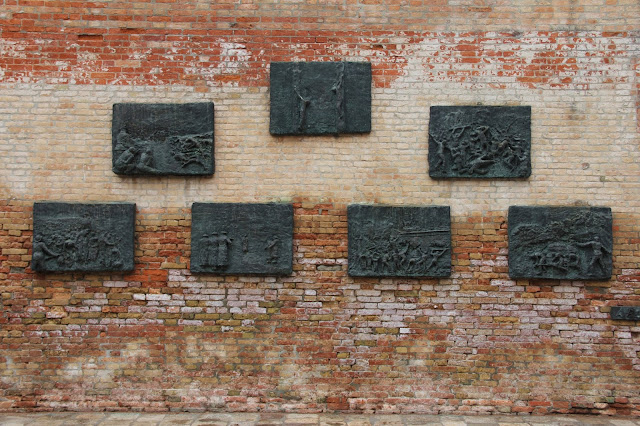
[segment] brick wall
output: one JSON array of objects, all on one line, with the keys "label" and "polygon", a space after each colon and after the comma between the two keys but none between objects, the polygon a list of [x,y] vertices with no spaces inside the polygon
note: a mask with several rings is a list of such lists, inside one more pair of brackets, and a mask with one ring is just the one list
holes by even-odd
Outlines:
[{"label": "brick wall", "polygon": [[[506,2],[306,1],[302,2],[206,1],[73,2],[0,0],[0,227],[0,410],[205,410],[231,410],[427,412],[579,412],[640,415],[640,328],[637,322],[610,321],[608,311],[611,305],[640,305],[640,69],[640,6],[636,1]],[[609,205],[614,215],[613,279],[605,282],[510,280],[507,273],[506,211],[509,205]],[[373,74],[372,134],[334,137],[271,137],[268,132],[268,64],[277,60],[344,60],[371,61]],[[427,174],[427,133],[430,105],[478,104],[532,106],[532,176],[528,180],[434,181]],[[213,178],[121,177],[111,172],[111,106],[117,102],[185,102],[206,100],[215,102],[216,173]],[[351,203],[452,206],[452,277],[432,280],[351,278],[347,274],[346,206]],[[191,203],[197,201],[251,202],[274,201],[294,202],[294,274],[281,278],[189,274]],[[137,203],[136,271],[126,274],[35,274],[30,270],[33,201],[125,201]]]}]

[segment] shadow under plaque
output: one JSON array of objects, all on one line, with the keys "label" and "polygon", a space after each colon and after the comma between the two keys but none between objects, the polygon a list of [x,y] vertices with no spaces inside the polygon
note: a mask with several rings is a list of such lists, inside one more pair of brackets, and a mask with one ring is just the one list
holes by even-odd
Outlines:
[{"label": "shadow under plaque", "polygon": [[112,271],[130,271],[134,269],[134,245],[135,203],[85,204],[46,202],[38,202],[34,204],[33,233],[33,251],[31,269],[40,272],[89,272]]},{"label": "shadow under plaque", "polygon": [[367,133],[371,131],[371,64],[356,62],[272,62],[270,66],[270,133],[274,135],[312,135],[354,133]]},{"label": "shadow under plaque", "polygon": [[609,280],[612,273],[612,213],[610,208],[602,207],[552,207],[510,206],[508,216],[509,274],[511,278],[551,279],[566,280]]},{"label": "shadow under plaque", "polygon": [[289,204],[194,203],[192,207],[191,260],[190,270],[195,273],[273,275],[288,275],[292,274],[293,248],[293,206]]},{"label": "shadow under plaque", "polygon": [[450,210],[449,206],[411,207],[402,207],[359,205],[349,205],[348,210],[348,272],[351,276],[374,277],[448,277],[451,272],[451,233]]},{"label": "shadow under plaque", "polygon": [[212,175],[214,171],[214,104],[210,103],[163,104],[138,104],[126,103],[113,105],[112,136],[112,169],[114,173],[125,175]]},{"label": "shadow under plaque", "polygon": [[430,178],[528,178],[531,173],[531,107],[527,106],[432,106],[430,110],[429,131],[429,148],[428,157]]}]

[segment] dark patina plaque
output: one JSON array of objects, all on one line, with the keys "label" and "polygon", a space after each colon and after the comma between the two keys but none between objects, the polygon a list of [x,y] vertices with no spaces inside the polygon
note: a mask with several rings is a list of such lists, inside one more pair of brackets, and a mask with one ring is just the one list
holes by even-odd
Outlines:
[{"label": "dark patina plaque", "polygon": [[509,275],[513,278],[522,278],[600,280],[610,279],[612,272],[612,213],[610,208],[600,207],[544,207],[510,206],[508,216],[509,260]]},{"label": "dark patina plaque", "polygon": [[371,63],[343,62],[272,62],[270,69],[270,132],[274,135],[311,135],[371,132]]},{"label": "dark patina plaque", "polygon": [[112,136],[112,169],[114,173],[126,175],[210,175],[214,173],[214,103],[158,104],[137,104],[125,103],[113,105]]},{"label": "dark patina plaque", "polygon": [[611,319],[617,320],[640,321],[640,306],[616,306],[611,308],[610,316],[611,314]]},{"label": "dark patina plaque", "polygon": [[531,143],[531,108],[527,106],[432,106],[430,110],[429,133],[429,175],[433,178],[528,178],[531,173],[530,147]]},{"label": "dark patina plaque", "polygon": [[134,269],[134,241],[135,203],[103,204],[85,204],[37,202],[34,206],[32,269],[39,272],[59,272],[130,271]]},{"label": "dark patina plaque", "polygon": [[191,264],[191,271],[198,273],[235,274],[285,275],[290,275],[292,271],[293,245],[293,206],[288,204],[194,203],[192,207]]},{"label": "dark patina plaque", "polygon": [[402,207],[359,205],[349,205],[348,210],[348,272],[350,276],[391,277],[445,277],[451,274],[451,237],[450,208],[446,206],[418,207]]}]

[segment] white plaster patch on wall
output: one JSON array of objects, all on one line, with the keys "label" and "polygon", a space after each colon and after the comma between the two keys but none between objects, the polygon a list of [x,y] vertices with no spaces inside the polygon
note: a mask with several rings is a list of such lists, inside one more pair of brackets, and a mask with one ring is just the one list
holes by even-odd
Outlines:
[{"label": "white plaster patch on wall", "polygon": [[[206,65],[211,59],[206,56],[199,56],[196,61],[191,61],[189,65],[185,67],[185,74],[190,75],[199,76],[206,80],[212,80],[217,76],[227,74],[235,74],[250,61],[251,55],[247,49],[245,44],[234,42],[226,42],[219,39],[220,47],[220,61],[212,65]],[[228,86],[236,86],[239,84],[235,81],[227,81],[222,84]]]},{"label": "white plaster patch on wall", "polygon": [[0,56],[19,59],[26,59],[28,54],[26,50],[27,45],[24,41],[3,39],[0,38]]},{"label": "white plaster patch on wall", "polygon": [[227,71],[226,70],[239,68],[242,63],[249,60],[250,55],[245,45],[241,43],[220,42],[221,54],[221,61],[217,68]]}]

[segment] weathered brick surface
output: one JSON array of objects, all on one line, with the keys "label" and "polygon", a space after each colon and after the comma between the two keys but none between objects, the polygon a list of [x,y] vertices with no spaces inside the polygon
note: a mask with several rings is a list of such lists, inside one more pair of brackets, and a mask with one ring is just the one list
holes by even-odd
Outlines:
[{"label": "weathered brick surface", "polygon": [[[453,219],[453,277],[439,280],[349,278],[346,273],[346,204],[318,204],[298,201],[295,205],[295,274],[284,278],[193,276],[189,273],[189,209],[141,210],[138,216],[138,262],[132,275],[34,275],[29,268],[30,229],[9,237],[10,230],[2,230],[2,309],[0,339],[0,389],[3,409],[126,409],[149,410],[185,409],[419,412],[639,413],[638,385],[640,376],[638,326],[631,322],[611,322],[607,307],[620,301],[640,303],[637,219],[617,218],[613,280],[601,283],[508,280],[506,258],[507,250],[505,212],[488,212],[484,215]],[[3,225],[16,219],[30,224],[30,206],[6,204],[2,206]]]},{"label": "weathered brick surface", "polygon": [[[327,2],[222,2],[184,1],[88,2],[0,0],[0,230],[0,410],[261,410],[304,411],[600,413],[640,415],[640,328],[637,323],[609,320],[611,305],[640,305],[640,173],[639,102],[640,6],[637,1],[505,2]],[[509,280],[507,262],[506,211],[514,205],[609,205],[614,213],[614,277],[604,282]],[[273,137],[269,135],[268,63],[277,60],[371,60],[373,75],[372,134],[322,137]],[[216,172],[212,178],[121,178],[111,172],[111,109],[115,102],[204,102],[215,102]],[[427,134],[430,105],[476,104],[532,106],[532,175],[529,180],[433,181],[427,174]],[[452,277],[432,280],[348,278],[346,208],[349,203],[452,206]],[[193,276],[188,272],[190,249],[190,206],[194,202],[294,202],[294,273],[291,277]],[[136,269],[130,274],[34,274],[30,269],[33,201],[137,202]]]}]

